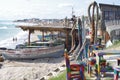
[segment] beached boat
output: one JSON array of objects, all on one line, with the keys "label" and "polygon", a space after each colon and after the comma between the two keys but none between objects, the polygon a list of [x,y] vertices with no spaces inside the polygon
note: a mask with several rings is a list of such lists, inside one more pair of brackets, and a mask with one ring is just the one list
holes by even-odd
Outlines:
[{"label": "beached boat", "polygon": [[[2,54],[2,55],[4,58],[5,59],[13,60],[24,59],[31,59],[46,58],[55,58],[63,56],[64,52],[64,44],[62,43],[57,42],[59,41],[55,42],[57,41],[42,42],[36,41],[38,42],[33,42],[35,43],[31,45],[33,46],[24,46],[24,48],[20,48],[12,50],[4,50]],[[41,45],[44,44],[44,46]]]}]

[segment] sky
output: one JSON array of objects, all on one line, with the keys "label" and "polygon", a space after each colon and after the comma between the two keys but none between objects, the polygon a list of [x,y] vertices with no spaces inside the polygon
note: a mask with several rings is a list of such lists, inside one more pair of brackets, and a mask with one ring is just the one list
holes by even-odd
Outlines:
[{"label": "sky", "polygon": [[[93,2],[95,0],[0,0],[0,20],[11,20],[22,19],[37,18],[44,19],[49,18],[47,19],[54,18],[61,19],[67,17],[71,17],[72,13],[72,6],[73,8],[74,14],[78,16],[87,15],[87,12],[89,4]],[[109,4],[120,5],[120,0],[96,0],[96,1],[98,4],[101,3]]]}]

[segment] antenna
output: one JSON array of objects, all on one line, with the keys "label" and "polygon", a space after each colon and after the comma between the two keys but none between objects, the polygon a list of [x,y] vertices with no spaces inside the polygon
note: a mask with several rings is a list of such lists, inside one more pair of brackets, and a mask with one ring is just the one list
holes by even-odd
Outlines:
[{"label": "antenna", "polygon": [[74,10],[72,6],[72,17],[74,14]]}]

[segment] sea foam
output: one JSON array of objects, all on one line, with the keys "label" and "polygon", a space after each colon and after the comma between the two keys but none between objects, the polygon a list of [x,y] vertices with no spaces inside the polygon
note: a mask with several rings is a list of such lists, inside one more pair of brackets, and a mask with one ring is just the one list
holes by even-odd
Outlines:
[{"label": "sea foam", "polygon": [[[16,45],[18,44],[22,44],[26,42],[27,38],[28,32],[20,31],[16,36],[8,38],[4,40],[1,40],[0,43],[0,47],[5,47],[11,49],[15,49]],[[16,40],[13,41],[14,38],[18,40],[14,41]]]}]

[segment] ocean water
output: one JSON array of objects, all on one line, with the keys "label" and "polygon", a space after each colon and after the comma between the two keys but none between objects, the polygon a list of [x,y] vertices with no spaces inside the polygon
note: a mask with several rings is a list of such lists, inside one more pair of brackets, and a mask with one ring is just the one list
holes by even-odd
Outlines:
[{"label": "ocean water", "polygon": [[[22,29],[15,27],[18,25],[20,25],[20,23],[11,21],[3,20],[5,21],[1,20],[0,21],[0,47],[5,47],[10,49],[14,49],[17,44],[21,44],[25,42],[26,41],[28,36],[27,37],[28,33],[27,31],[20,30]],[[13,38],[18,39],[16,41],[14,40],[13,42]]]}]

